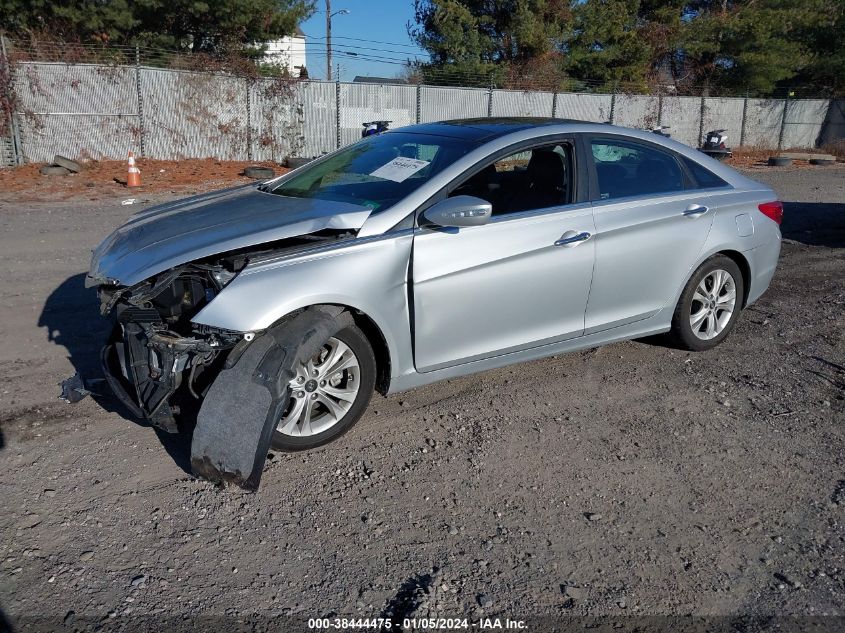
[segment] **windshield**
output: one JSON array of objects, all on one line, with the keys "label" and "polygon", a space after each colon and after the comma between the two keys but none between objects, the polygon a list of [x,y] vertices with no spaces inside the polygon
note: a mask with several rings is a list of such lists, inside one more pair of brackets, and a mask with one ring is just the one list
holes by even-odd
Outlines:
[{"label": "windshield", "polygon": [[456,160],[478,146],[463,139],[396,132],[369,137],[339,151],[320,163],[302,168],[301,173],[269,190],[273,193],[289,197],[310,198],[352,203],[367,207],[376,212],[387,208],[408,195]]}]

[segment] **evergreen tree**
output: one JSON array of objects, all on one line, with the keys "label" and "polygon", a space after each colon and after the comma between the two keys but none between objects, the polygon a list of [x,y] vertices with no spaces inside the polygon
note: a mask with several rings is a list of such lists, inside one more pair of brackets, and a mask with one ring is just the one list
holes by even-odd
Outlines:
[{"label": "evergreen tree", "polygon": [[793,77],[808,64],[811,51],[800,35],[818,21],[819,0],[808,0],[798,3],[791,0],[700,0],[685,7],[684,22],[678,44],[678,54],[686,74],[707,92],[717,86],[721,91],[747,91],[758,94],[770,93],[778,84]]},{"label": "evergreen tree", "polygon": [[141,43],[163,47],[194,51],[218,52],[229,47],[272,40],[294,33],[298,24],[313,12],[315,0],[108,0],[0,0],[0,24],[12,35],[27,37],[33,34],[71,42],[123,44]]},{"label": "evergreen tree", "polygon": [[570,0],[415,0],[415,23],[408,26],[409,33],[414,40],[431,55],[431,63],[421,65],[419,69],[427,79],[448,83],[473,81],[484,86],[491,80],[499,84],[510,67],[528,67],[554,52],[556,44],[568,30],[571,17]]},{"label": "evergreen tree", "polygon": [[610,86],[622,82],[644,88],[654,70],[654,53],[650,42],[643,37],[640,17],[641,3],[637,0],[587,0],[574,8],[575,19],[573,29],[563,44],[566,51],[565,68],[570,75],[582,80],[601,83]]},{"label": "evergreen tree", "polygon": [[689,92],[770,94],[796,82],[841,92],[845,87],[845,0],[609,0],[415,0],[415,23],[408,28],[413,39],[431,54],[431,62],[420,68],[427,79],[446,76],[459,81],[460,77],[488,76],[511,83],[539,68],[556,68],[557,73],[601,87],[622,86],[637,89],[669,83]]},{"label": "evergreen tree", "polygon": [[809,52],[806,58],[806,63],[792,80],[792,85],[807,88],[813,93],[823,89],[829,94],[845,95],[845,2],[841,0],[823,0],[814,4],[819,7],[816,13],[817,19],[811,24],[805,24],[798,35]]}]

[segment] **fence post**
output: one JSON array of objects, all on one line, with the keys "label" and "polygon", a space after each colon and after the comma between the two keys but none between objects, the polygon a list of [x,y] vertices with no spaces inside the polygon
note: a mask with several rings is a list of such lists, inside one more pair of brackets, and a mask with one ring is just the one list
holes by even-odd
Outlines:
[{"label": "fence post", "polygon": [[135,78],[138,107],[139,135],[139,142],[140,156],[145,158],[145,127],[143,101],[143,96],[141,84],[140,63],[140,52],[139,47],[136,43],[135,50]]},{"label": "fence post", "polygon": [[493,86],[492,75],[491,77],[490,84],[488,88],[488,101],[487,116],[492,118],[493,110]]},{"label": "fence post", "polygon": [[700,100],[700,110],[698,139],[697,142],[700,146],[702,143],[704,133],[703,128],[704,128],[705,106],[705,101],[706,97],[703,91]]},{"label": "fence post", "polygon": [[608,124],[612,125],[614,124],[616,101],[616,95],[618,88],[618,81],[614,85],[613,92],[611,96],[611,100],[609,118]]},{"label": "fence post", "polygon": [[14,80],[12,67],[8,56],[8,52],[5,35],[0,32],[0,54],[9,74],[9,80],[10,84],[7,91],[7,99],[10,106],[9,115],[9,122],[12,144],[12,149],[15,165],[24,165],[23,150],[19,130],[17,124],[16,115],[12,101],[13,93],[13,84]]},{"label": "fence post", "polygon": [[339,79],[336,83],[336,149],[341,148],[341,87]]},{"label": "fence post", "polygon": [[662,91],[660,87],[658,87],[658,100],[657,123],[656,122],[657,128],[662,130],[663,102],[663,96]]},{"label": "fence post", "polygon": [[249,77],[245,77],[246,89],[246,128],[247,158],[248,162],[253,160],[252,143],[251,108],[251,83]]},{"label": "fence post", "polygon": [[784,101],[783,108],[781,123],[779,133],[778,144],[777,148],[779,151],[783,149],[783,142],[785,130],[786,121],[790,99],[791,89],[788,89],[786,97]]},{"label": "fence post", "polygon": [[746,122],[748,102],[748,90],[746,90],[746,95],[743,101],[743,106],[741,123],[740,138],[740,147],[744,146],[745,142],[746,132]]},{"label": "fence post", "polygon": [[552,115],[551,113],[552,118],[557,118],[557,113],[558,93],[556,89],[553,94],[552,107]]},{"label": "fence post", "polygon": [[421,84],[418,83],[416,87],[416,123],[419,124],[421,120]]}]

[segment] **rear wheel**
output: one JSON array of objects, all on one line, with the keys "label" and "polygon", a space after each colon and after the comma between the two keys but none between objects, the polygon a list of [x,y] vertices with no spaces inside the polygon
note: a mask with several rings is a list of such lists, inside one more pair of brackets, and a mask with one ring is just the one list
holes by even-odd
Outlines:
[{"label": "rear wheel", "polygon": [[744,282],[740,269],[734,261],[723,255],[718,255],[711,258],[699,267],[690,279],[682,294],[673,316],[672,331],[677,341],[685,348],[696,351],[708,350],[722,342],[733,328],[741,310],[744,293]]},{"label": "rear wheel", "polygon": [[334,440],[350,429],[364,413],[373,393],[376,377],[376,365],[373,351],[367,339],[360,329],[353,325],[342,330],[328,339],[314,356],[294,368],[295,376],[289,383],[289,403],[277,423],[272,442],[273,447],[282,450],[293,451],[314,448]]}]

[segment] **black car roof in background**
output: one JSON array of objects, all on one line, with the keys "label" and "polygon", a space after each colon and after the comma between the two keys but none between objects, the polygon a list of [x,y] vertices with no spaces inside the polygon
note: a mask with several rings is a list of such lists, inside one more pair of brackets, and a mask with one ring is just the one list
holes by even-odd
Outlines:
[{"label": "black car roof in background", "polygon": [[561,119],[536,117],[483,117],[485,118],[462,119],[419,124],[408,126],[395,130],[397,132],[416,134],[425,134],[463,139],[477,142],[484,141],[532,127],[584,122],[568,119]]}]

